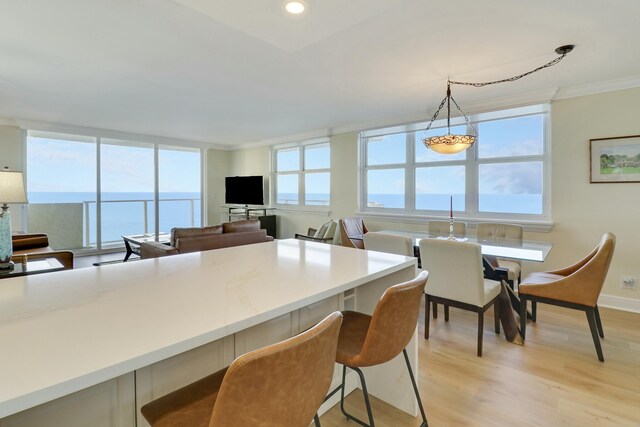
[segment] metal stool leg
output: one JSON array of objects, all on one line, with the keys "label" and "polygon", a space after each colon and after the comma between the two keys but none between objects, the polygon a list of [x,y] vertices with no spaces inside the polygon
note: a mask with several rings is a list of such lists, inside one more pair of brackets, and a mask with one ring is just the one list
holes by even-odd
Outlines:
[{"label": "metal stool leg", "polygon": [[314,421],[315,427],[321,427],[320,421],[318,416],[317,413],[314,416]]},{"label": "metal stool leg", "polygon": [[409,374],[413,387],[414,391],[422,418],[422,422],[421,427],[428,427],[428,425],[425,410],[424,410],[418,387],[413,374],[408,355],[406,349],[404,349],[403,352],[405,360]]},{"label": "metal stool leg", "polygon": [[361,370],[357,368],[349,367],[356,372],[359,376],[362,387],[364,399],[370,424],[367,424],[357,418],[346,412],[344,405],[344,384],[346,376],[346,366],[343,365],[343,383],[341,397],[341,403],[340,407],[342,412],[346,418],[355,422],[359,424],[364,427],[375,427],[374,421],[372,413],[371,406],[364,376]]}]

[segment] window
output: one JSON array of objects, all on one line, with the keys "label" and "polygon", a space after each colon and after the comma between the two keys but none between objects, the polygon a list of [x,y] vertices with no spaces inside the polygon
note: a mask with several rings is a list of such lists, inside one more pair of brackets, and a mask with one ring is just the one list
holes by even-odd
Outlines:
[{"label": "window", "polygon": [[[453,207],[458,217],[543,221],[549,220],[549,183],[545,176],[549,166],[546,131],[548,116],[548,105],[538,105],[469,116],[479,135],[476,144],[468,150],[452,155],[439,154],[426,148],[422,142],[425,137],[447,133],[446,122],[440,121],[426,133],[426,123],[367,131],[360,134],[361,172],[361,196],[360,205],[362,211],[408,215],[439,216],[448,215],[450,197],[453,196]],[[460,118],[452,119],[452,133],[469,133]]]},{"label": "window", "polygon": [[330,202],[330,146],[328,142],[315,142],[293,146],[274,148],[273,153],[275,192],[276,204],[287,205],[329,206]]},{"label": "window", "polygon": [[196,148],[165,146],[154,143],[33,131],[29,131],[26,142],[27,188],[30,203],[28,207],[28,227],[30,232],[46,232],[54,249],[91,249],[99,250],[123,245],[122,235],[149,234],[170,231],[171,227],[201,225],[202,214],[201,191],[201,150]]}]

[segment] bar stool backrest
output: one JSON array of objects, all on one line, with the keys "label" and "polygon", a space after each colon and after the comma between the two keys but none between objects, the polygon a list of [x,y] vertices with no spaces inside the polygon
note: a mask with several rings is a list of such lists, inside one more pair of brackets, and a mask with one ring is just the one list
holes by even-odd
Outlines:
[{"label": "bar stool backrest", "polygon": [[479,223],[477,226],[477,236],[478,240],[501,241],[506,241],[515,243],[518,242],[522,242],[523,236],[523,227],[519,225],[495,223]]},{"label": "bar stool backrest", "polygon": [[342,313],[334,312],[314,327],[292,338],[246,354],[237,358],[230,366],[224,378],[211,417],[209,427],[240,426],[281,427],[307,427],[322,403],[327,393],[333,376],[339,331],[342,320]]},{"label": "bar stool backrest", "polygon": [[414,279],[388,288],[382,296],[375,308],[359,358],[358,366],[371,366],[384,363],[396,357],[408,344],[414,335],[417,324],[421,302],[429,272],[423,271]]}]

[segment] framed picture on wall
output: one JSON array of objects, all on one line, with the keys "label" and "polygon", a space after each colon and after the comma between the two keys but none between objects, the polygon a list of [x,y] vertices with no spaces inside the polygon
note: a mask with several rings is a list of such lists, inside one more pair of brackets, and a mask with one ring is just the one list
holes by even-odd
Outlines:
[{"label": "framed picture on wall", "polygon": [[590,140],[591,175],[590,180],[591,183],[603,183],[640,182],[640,135],[630,136],[593,139]]}]

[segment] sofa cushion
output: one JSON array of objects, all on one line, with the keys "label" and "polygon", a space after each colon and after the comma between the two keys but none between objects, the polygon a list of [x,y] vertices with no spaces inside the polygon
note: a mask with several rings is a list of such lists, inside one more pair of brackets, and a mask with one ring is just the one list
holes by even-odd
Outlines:
[{"label": "sofa cushion", "polygon": [[254,231],[227,233],[215,236],[210,236],[204,235],[196,237],[182,238],[177,240],[176,247],[179,253],[184,253],[202,251],[242,245],[272,241],[272,237],[267,235],[265,230],[259,230]]},{"label": "sofa cushion", "polygon": [[48,236],[45,234],[27,234],[25,235],[16,235],[12,236],[12,244],[14,250],[26,250],[40,248],[47,248],[49,245]]},{"label": "sofa cushion", "polygon": [[239,221],[227,222],[222,225],[223,229],[223,233],[243,232],[260,230],[260,220],[241,220]]},{"label": "sofa cushion", "polygon": [[222,226],[218,225],[213,226],[205,227],[181,228],[172,228],[170,242],[171,246],[176,246],[176,240],[180,238],[187,237],[195,237],[203,235],[218,234],[222,234],[223,230]]}]

